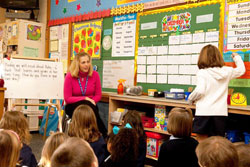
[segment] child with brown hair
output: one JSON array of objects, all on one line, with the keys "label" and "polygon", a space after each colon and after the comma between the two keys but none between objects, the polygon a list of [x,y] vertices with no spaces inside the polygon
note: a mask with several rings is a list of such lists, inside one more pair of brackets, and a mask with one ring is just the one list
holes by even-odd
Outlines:
[{"label": "child with brown hair", "polygon": [[96,118],[92,108],[87,105],[79,105],[75,110],[73,114],[72,121],[69,127],[68,135],[72,137],[79,137],[87,141],[90,145],[94,151],[96,156],[97,156],[99,164],[101,164],[105,158],[105,154],[107,153],[106,147],[106,143],[104,139],[97,126]]},{"label": "child with brown hair", "polygon": [[144,167],[144,165],[146,157],[146,137],[140,114],[136,111],[132,110],[130,110],[124,115],[123,119],[123,123],[124,127],[128,122],[131,125],[133,129],[135,129],[139,138],[138,152],[137,167]]},{"label": "child with brown hair", "polygon": [[42,152],[41,159],[39,163],[39,167],[50,167],[51,165],[51,158],[54,151],[69,137],[65,134],[60,132],[57,132],[48,137],[44,145]]},{"label": "child with brown hair", "polygon": [[225,138],[218,136],[214,136],[206,139],[199,143],[199,144],[196,149],[196,152],[200,166],[203,167],[227,167],[225,166],[232,167],[239,167],[239,161],[237,152],[234,146],[230,141]]},{"label": "child with brown hair", "polygon": [[191,137],[192,127],[192,122],[193,118],[191,109],[175,108],[173,108],[170,112],[168,116],[168,120],[167,129],[168,131],[171,135],[169,140],[164,142],[161,146],[158,161],[158,167],[162,167],[169,166],[176,166],[195,167],[199,167],[197,158],[195,152],[196,146],[197,148],[198,143],[196,140]]},{"label": "child with brown hair", "polygon": [[191,94],[188,99],[191,103],[196,102],[196,110],[194,122],[193,127],[193,132],[197,134],[197,140],[200,141],[210,136],[225,136],[225,132],[226,118],[228,115],[227,103],[228,91],[228,85],[230,80],[239,77],[245,73],[245,67],[243,62],[241,58],[237,53],[233,53],[232,57],[237,67],[235,68],[224,66],[224,61],[220,52],[218,48],[212,45],[208,45],[202,48],[198,61],[198,66],[199,70],[197,74],[197,85],[195,89]]},{"label": "child with brown hair", "polygon": [[3,167],[16,167],[20,152],[21,147],[21,143],[17,134],[14,132],[10,130],[6,130],[0,129],[0,166]]},{"label": "child with brown hair", "polygon": [[104,162],[101,166],[104,167],[137,167],[138,147],[138,138],[136,130],[131,128],[130,124],[128,128],[123,128],[119,129],[116,125],[113,129],[113,130],[114,131],[109,134],[108,143],[108,151],[109,151],[111,155],[107,158],[106,158]]},{"label": "child with brown hair", "polygon": [[18,134],[22,143],[22,147],[20,152],[20,156],[19,160],[20,160],[22,166],[36,167],[37,166],[37,162],[35,157],[31,149],[28,145],[30,143],[31,137],[30,133],[29,132],[29,126],[27,120],[22,112],[16,111],[8,111],[6,112],[5,112],[1,121],[0,122],[0,128],[5,129],[12,130]]},{"label": "child with brown hair", "polygon": [[239,167],[250,167],[250,145],[248,144],[242,143],[244,142],[240,142],[238,143],[233,143],[235,147],[238,154],[239,162]]},{"label": "child with brown hair", "polygon": [[82,138],[72,137],[70,138],[69,138],[56,149],[52,156],[51,161],[51,166],[54,167],[98,167],[98,162],[96,157],[92,149],[88,143],[84,140]]}]

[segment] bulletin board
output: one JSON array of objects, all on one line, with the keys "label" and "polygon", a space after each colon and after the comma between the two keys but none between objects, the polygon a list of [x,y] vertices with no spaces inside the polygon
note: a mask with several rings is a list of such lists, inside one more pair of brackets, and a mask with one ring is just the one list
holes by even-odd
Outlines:
[{"label": "bulletin board", "polygon": [[211,1],[193,4],[189,4],[165,9],[156,10],[138,14],[138,20],[139,24],[138,29],[138,48],[136,53],[137,71],[137,85],[142,85],[144,93],[149,89],[156,89],[159,91],[170,90],[170,88],[183,88],[187,91],[188,87],[196,85],[196,74],[198,70],[197,63],[199,53],[202,47],[211,44],[217,46],[222,50],[223,31],[224,5],[221,1]]},{"label": "bulletin board", "polygon": [[232,80],[229,85],[231,87],[234,89],[234,92],[239,92],[243,93],[248,97],[246,98],[250,99],[250,42],[250,30],[249,32],[250,24],[250,3],[249,1],[245,2],[244,1],[239,3],[234,2],[229,3],[231,2],[225,4],[225,8],[224,35],[223,55],[226,65],[229,66],[235,67],[235,63],[233,61],[231,57],[232,52],[237,52],[242,58],[244,62],[246,69],[246,71],[244,75],[239,78]]}]

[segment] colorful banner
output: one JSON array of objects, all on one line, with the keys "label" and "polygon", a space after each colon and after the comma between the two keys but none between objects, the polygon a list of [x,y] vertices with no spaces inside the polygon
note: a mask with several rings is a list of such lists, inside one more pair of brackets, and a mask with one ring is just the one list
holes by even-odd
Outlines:
[{"label": "colorful banner", "polygon": [[28,24],[27,27],[27,40],[32,40],[36,41],[41,40],[41,26],[39,26]]},{"label": "colorful banner", "polygon": [[226,4],[225,11],[224,33],[223,57],[226,65],[232,67],[236,67],[234,62],[230,55],[234,52],[235,52],[239,54],[244,62],[246,69],[246,71],[244,75],[239,78],[234,80],[230,82],[230,86],[239,87],[250,87],[250,82],[247,80],[250,79],[250,32],[249,27],[250,29],[250,2],[242,2],[244,3]]},{"label": "colorful banner", "polygon": [[185,13],[183,13],[171,15],[168,16],[167,14],[162,20],[162,32],[171,32],[182,31],[189,30],[191,27],[191,23],[190,25],[191,19],[191,13],[187,12]]},{"label": "colorful banner", "polygon": [[138,1],[141,1],[139,0],[117,0],[117,5],[121,5],[130,3]]},{"label": "colorful banner", "polygon": [[102,20],[100,20],[96,21],[88,22],[76,24],[73,25],[73,31],[74,35],[72,36],[74,37],[73,42],[73,58],[77,53],[84,52],[82,51],[86,52],[92,56],[92,58],[100,58],[101,33],[102,29]]}]

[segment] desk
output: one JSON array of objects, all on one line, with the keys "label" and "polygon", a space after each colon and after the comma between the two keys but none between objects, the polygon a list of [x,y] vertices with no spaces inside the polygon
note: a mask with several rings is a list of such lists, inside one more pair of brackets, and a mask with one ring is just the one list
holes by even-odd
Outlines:
[{"label": "desk", "polygon": [[4,109],[4,93],[7,88],[0,88],[0,121],[3,115]]}]

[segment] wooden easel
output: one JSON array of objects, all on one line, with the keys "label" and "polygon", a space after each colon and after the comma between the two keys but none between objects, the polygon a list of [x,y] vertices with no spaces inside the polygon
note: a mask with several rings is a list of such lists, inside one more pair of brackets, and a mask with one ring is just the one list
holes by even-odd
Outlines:
[{"label": "wooden easel", "polygon": [[34,104],[20,103],[16,103],[12,104],[12,108],[16,107],[17,106],[48,106],[48,112],[47,110],[46,120],[43,139],[44,141],[46,138],[46,134],[48,122],[49,116],[50,111],[51,107],[55,106],[56,107],[58,111],[59,121],[59,131],[62,132],[62,117],[60,113],[61,109],[59,100],[58,99],[56,104],[52,104],[51,102],[53,101],[51,99],[49,104]]},{"label": "wooden easel", "polygon": [[[8,99],[8,111],[14,110],[13,109],[14,107],[19,106],[46,106],[48,107],[48,111],[46,116],[46,120],[44,134],[43,138],[45,141],[46,137],[46,134],[48,122],[49,114],[52,107],[56,107],[58,111],[59,121],[59,131],[62,132],[62,120],[61,111],[60,100],[56,100],[56,104],[53,104],[51,99],[49,103],[50,104],[36,104],[20,103],[13,103],[12,99]],[[18,59],[25,59],[30,60],[47,61],[51,61],[56,62],[56,60],[55,59],[43,58],[24,57],[20,56],[16,56],[11,58]]]}]

